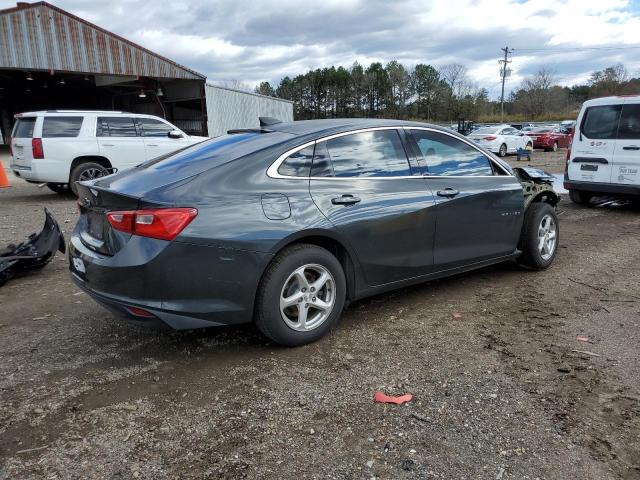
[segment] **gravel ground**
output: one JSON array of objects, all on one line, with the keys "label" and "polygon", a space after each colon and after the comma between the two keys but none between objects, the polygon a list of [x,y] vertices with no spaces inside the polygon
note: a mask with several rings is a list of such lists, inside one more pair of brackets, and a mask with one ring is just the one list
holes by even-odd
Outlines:
[{"label": "gravel ground", "polygon": [[[344,478],[623,479],[640,478],[640,271],[640,209],[629,207],[579,208],[564,200],[560,205],[561,247],[554,266],[545,272],[530,272],[505,264],[371,298],[351,305],[337,328],[325,339],[302,348],[286,349],[270,344],[250,326],[187,332],[165,332],[128,326],[101,308],[71,284],[64,256],[59,255],[42,272],[12,280],[0,290],[0,478]],[[50,209],[68,233],[76,219],[75,201],[10,177],[14,186],[0,191],[0,244],[15,242],[43,225],[43,205]],[[374,404],[373,393],[379,389],[391,394],[413,393],[414,400],[403,406]],[[564,153],[535,153],[531,164],[562,173]],[[588,335],[589,343],[577,341],[576,335]]]}]

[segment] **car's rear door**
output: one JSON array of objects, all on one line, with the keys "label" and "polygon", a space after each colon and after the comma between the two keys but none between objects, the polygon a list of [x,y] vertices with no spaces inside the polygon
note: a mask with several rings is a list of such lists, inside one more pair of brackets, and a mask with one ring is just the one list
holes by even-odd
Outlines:
[{"label": "car's rear door", "polygon": [[437,219],[434,249],[434,265],[440,271],[511,254],[516,249],[521,230],[524,212],[524,199],[521,185],[516,178],[496,163],[489,159],[487,155],[469,142],[444,132],[423,128],[410,128],[409,132],[416,148],[421,154],[428,186],[437,196]]},{"label": "car's rear door", "polygon": [[432,271],[435,218],[435,200],[417,168],[412,170],[400,137],[405,133],[392,128],[373,128],[334,136],[316,143],[309,188],[312,198],[319,209],[349,243],[358,258],[368,285],[374,286],[420,276]]},{"label": "car's rear door", "polygon": [[611,183],[633,185],[640,185],[640,102],[636,99],[625,102],[622,108],[618,129],[616,144],[611,169]]},{"label": "car's rear door", "polygon": [[612,165],[616,148],[617,129],[622,108],[621,104],[615,105],[595,105],[587,107],[583,113],[572,143],[571,159],[567,167],[567,173],[568,179],[583,182],[610,183],[612,175]]},{"label": "car's rear door", "polygon": [[113,167],[120,169],[130,168],[139,164],[146,160],[146,156],[144,140],[140,135],[133,117],[125,116],[97,116],[96,135],[100,152],[108,158]]},{"label": "car's rear door", "polygon": [[18,168],[30,170],[33,159],[32,146],[32,140],[36,123],[37,116],[19,116],[14,125],[11,137],[12,165]]}]

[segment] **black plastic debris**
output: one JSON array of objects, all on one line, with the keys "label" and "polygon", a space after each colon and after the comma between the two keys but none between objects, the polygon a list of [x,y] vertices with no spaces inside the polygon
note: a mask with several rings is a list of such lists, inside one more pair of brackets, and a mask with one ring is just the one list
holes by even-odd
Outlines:
[{"label": "black plastic debris", "polygon": [[60,230],[59,225],[47,209],[45,208],[46,221],[42,230],[39,234],[34,233],[28,236],[25,241],[17,245],[11,244],[4,248],[0,248],[0,287],[16,275],[30,270],[34,270],[42,268],[55,256],[56,250],[65,253],[66,248],[64,237]]}]

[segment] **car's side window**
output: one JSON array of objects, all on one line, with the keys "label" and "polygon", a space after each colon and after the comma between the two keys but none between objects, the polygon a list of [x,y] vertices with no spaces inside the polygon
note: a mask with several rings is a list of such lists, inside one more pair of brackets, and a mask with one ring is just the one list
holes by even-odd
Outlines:
[{"label": "car's side window", "polygon": [[171,126],[161,121],[156,119],[146,118],[139,118],[140,125],[142,129],[143,136],[148,137],[161,137],[165,138],[168,137],[168,133],[174,130]]},{"label": "car's side window", "polygon": [[53,117],[49,116],[44,118],[43,124],[42,137],[47,138],[74,137],[78,137],[83,121],[83,117],[75,117],[65,116]]},{"label": "car's side window", "polygon": [[122,137],[133,137],[137,136],[137,132],[133,117],[129,117],[98,117],[97,122],[97,127],[96,136]]},{"label": "car's side window", "polygon": [[[407,157],[397,131],[393,130],[374,130],[345,135],[319,143],[322,149],[322,144],[326,145],[326,154],[330,160],[334,177],[386,177],[411,176],[411,172]],[[329,171],[325,166],[325,175],[318,176],[326,176]]]},{"label": "car's side window", "polygon": [[412,135],[415,140],[424,159],[429,176],[486,176],[494,174],[490,161],[484,154],[461,140],[449,135],[433,131],[419,130],[411,130]]},{"label": "car's side window", "polygon": [[625,104],[622,108],[622,112],[618,129],[618,139],[636,140],[640,139],[640,104]]},{"label": "car's side window", "polygon": [[280,165],[277,172],[281,175],[296,177],[308,177],[310,174],[314,151],[314,146],[311,145],[289,155]]}]

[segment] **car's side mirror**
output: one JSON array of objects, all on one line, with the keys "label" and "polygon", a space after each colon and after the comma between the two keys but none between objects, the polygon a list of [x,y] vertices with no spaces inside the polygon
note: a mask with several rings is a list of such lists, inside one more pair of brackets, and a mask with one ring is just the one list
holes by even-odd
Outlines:
[{"label": "car's side mirror", "polygon": [[168,137],[174,139],[178,139],[183,137],[183,134],[178,130],[171,130],[173,131],[169,131],[167,134]]}]

